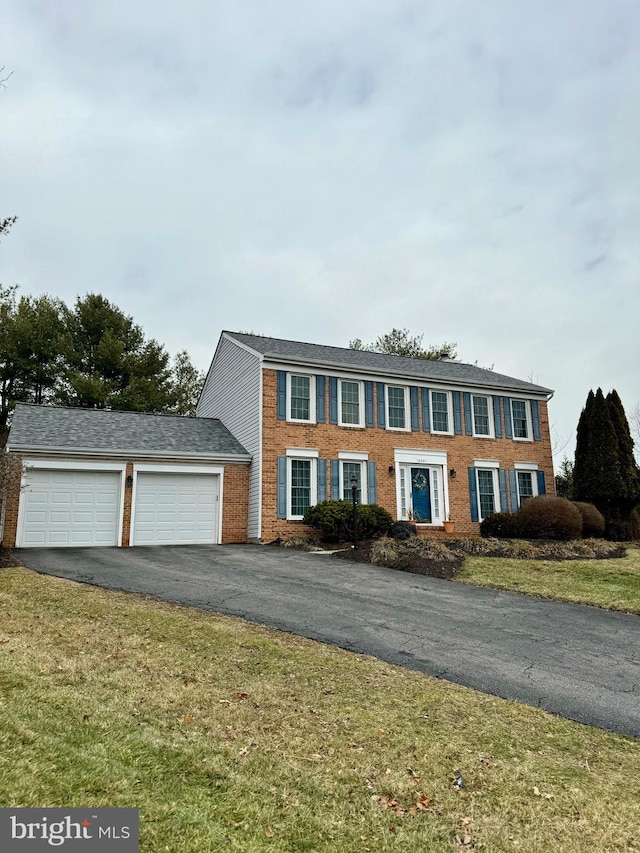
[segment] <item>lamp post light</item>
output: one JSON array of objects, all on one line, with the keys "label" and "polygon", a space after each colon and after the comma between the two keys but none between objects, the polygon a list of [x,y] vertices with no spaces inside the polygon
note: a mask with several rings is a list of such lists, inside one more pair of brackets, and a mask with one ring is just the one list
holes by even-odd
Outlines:
[{"label": "lamp post light", "polygon": [[353,515],[353,548],[357,548],[357,494],[358,482],[355,476],[353,476],[350,481],[352,493]]}]

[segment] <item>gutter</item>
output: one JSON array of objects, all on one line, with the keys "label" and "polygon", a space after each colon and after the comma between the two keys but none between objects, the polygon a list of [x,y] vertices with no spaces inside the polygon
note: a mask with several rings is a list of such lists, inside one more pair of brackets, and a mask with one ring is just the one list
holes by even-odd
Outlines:
[{"label": "gutter", "polygon": [[100,449],[85,447],[38,446],[15,443],[8,443],[6,447],[7,452],[22,454],[35,454],[47,456],[89,456],[93,457],[129,459],[136,458],[163,459],[178,459],[184,461],[198,461],[239,463],[250,464],[252,460],[251,454],[215,453],[198,453],[179,451],[150,451],[126,449]]},{"label": "gutter", "polygon": [[417,382],[423,382],[434,383],[449,387],[456,385],[481,388],[504,394],[509,391],[513,393],[547,395],[549,400],[555,392],[542,386],[530,385],[524,388],[511,388],[498,384],[493,385],[476,381],[470,381],[465,378],[461,380],[454,377],[446,378],[440,378],[399,372],[376,368],[353,366],[321,360],[310,361],[306,359],[274,354],[263,354],[263,365],[266,367],[291,364],[305,367],[311,371],[320,366],[348,374],[353,373],[375,376],[379,375],[396,378],[405,383],[411,379]]}]

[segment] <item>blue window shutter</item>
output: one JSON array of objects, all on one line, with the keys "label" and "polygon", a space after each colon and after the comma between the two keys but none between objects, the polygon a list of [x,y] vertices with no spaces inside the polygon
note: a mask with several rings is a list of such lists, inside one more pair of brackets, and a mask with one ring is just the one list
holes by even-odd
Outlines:
[{"label": "blue window shutter", "polygon": [[377,504],[376,464],[374,461],[367,461],[367,476],[368,486],[367,499],[369,504]]},{"label": "blue window shutter", "polygon": [[379,382],[377,385],[377,409],[378,427],[384,429],[386,425],[385,422],[385,384]]},{"label": "blue window shutter", "polygon": [[546,493],[545,473],[541,470],[537,471],[538,489],[538,495],[545,495]]},{"label": "blue window shutter", "polygon": [[498,472],[499,476],[500,504],[501,512],[508,512],[509,510],[507,487],[507,477],[505,469],[500,468]]},{"label": "blue window shutter", "polygon": [[533,430],[533,434],[534,440],[539,441],[541,440],[540,423],[539,408],[539,404],[537,400],[530,400],[531,408],[532,422]]},{"label": "blue window shutter", "polygon": [[509,469],[509,480],[511,504],[511,513],[517,513],[519,509],[518,493],[517,486],[517,475],[515,469]]},{"label": "blue window shutter", "polygon": [[417,431],[420,429],[419,418],[419,389],[412,385],[409,390],[410,390],[411,425],[412,431]]},{"label": "blue window shutter", "polygon": [[287,515],[287,458],[281,455],[277,460],[277,518],[284,519]]},{"label": "blue window shutter", "polygon": [[338,424],[338,400],[337,396],[338,392],[338,382],[337,378],[332,376],[333,377],[329,377],[329,422],[332,424]]},{"label": "blue window shutter", "polygon": [[472,415],[471,406],[471,394],[465,391],[464,395],[464,408],[465,430],[465,435],[472,435],[473,433]]},{"label": "blue window shutter", "polygon": [[496,438],[502,438],[503,434],[502,429],[501,406],[500,401],[500,397],[496,395],[493,395],[494,424],[495,428],[495,434]]},{"label": "blue window shutter", "polygon": [[504,411],[505,427],[506,439],[513,439],[512,421],[511,412],[510,398],[504,396],[502,399]]},{"label": "blue window shutter", "polygon": [[282,420],[286,420],[286,372],[278,369],[277,374],[277,419]]},{"label": "blue window shutter", "polygon": [[462,434],[461,405],[461,392],[457,391],[453,391],[454,415],[454,428],[455,434]]},{"label": "blue window shutter", "polygon": [[327,491],[326,468],[326,459],[317,459],[317,502],[320,503],[327,500]]},{"label": "blue window shutter", "polygon": [[430,420],[429,397],[429,388],[422,388],[422,411],[423,427],[423,431],[428,432],[430,431]]},{"label": "blue window shutter", "polygon": [[470,498],[471,520],[475,522],[479,522],[478,504],[477,487],[476,472],[474,467],[469,467],[468,470],[469,486]]},{"label": "blue window shutter", "polygon": [[373,392],[374,385],[372,381],[365,381],[365,405],[366,427],[374,427],[374,390]]},{"label": "blue window shutter", "polygon": [[340,498],[339,464],[339,459],[332,459],[330,462],[330,491],[332,500],[339,500]]},{"label": "blue window shutter", "polygon": [[321,375],[316,375],[316,423],[324,423],[326,419],[326,387],[325,376]]}]

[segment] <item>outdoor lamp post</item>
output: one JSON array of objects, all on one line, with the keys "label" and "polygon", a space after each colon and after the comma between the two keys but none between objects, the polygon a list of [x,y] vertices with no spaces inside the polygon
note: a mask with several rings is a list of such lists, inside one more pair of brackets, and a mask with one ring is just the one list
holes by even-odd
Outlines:
[{"label": "outdoor lamp post", "polygon": [[357,494],[358,482],[355,476],[353,476],[350,481],[352,493],[353,515],[353,548],[357,548]]}]

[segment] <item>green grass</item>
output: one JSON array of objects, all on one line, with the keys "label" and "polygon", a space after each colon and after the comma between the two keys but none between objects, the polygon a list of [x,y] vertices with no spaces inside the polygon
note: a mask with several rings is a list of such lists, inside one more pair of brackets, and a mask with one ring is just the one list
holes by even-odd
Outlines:
[{"label": "green grass", "polygon": [[[608,733],[364,657],[228,618],[80,585],[17,568],[0,571],[0,806],[126,806],[140,808],[142,852],[201,853],[208,851],[306,851],[310,853],[399,850],[414,853],[467,849],[499,851],[640,851],[640,741]],[[463,775],[464,789],[453,786],[456,775]]]},{"label": "green grass", "polygon": [[502,558],[470,557],[465,560],[462,570],[455,579],[460,582],[536,595],[547,598],[587,604],[636,614],[640,614],[640,546],[630,546],[626,557],[606,560],[578,560],[550,561]]}]

